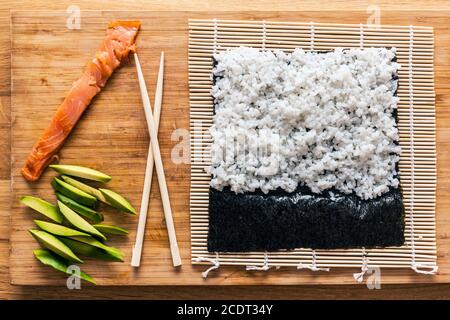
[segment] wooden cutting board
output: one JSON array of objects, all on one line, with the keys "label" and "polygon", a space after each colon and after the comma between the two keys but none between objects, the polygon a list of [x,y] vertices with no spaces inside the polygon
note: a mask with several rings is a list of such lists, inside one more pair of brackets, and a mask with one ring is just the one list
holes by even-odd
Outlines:
[{"label": "wooden cutting board", "polygon": [[[127,238],[113,237],[109,243],[122,249],[126,255],[126,263],[111,263],[89,260],[81,267],[102,285],[126,285],[277,284],[355,284],[352,274],[358,269],[335,269],[328,273],[286,268],[264,272],[248,272],[242,267],[223,267],[211,273],[208,279],[203,279],[200,274],[209,266],[190,266],[189,194],[189,163],[177,164],[171,161],[171,152],[175,145],[188,142],[187,134],[189,127],[188,82],[188,18],[254,19],[258,20],[366,23],[366,12],[219,12],[160,12],[82,11],[80,30],[66,28],[67,12],[12,12],[11,30],[12,34],[12,182],[10,260],[10,276],[12,284],[25,285],[64,285],[65,277],[36,261],[31,250],[39,247],[27,231],[39,216],[19,204],[18,199],[21,195],[34,195],[54,201],[50,180],[55,174],[48,169],[37,183],[28,183],[20,176],[20,170],[29,151],[48,123],[73,81],[79,77],[87,61],[91,59],[104,36],[107,23],[115,19],[139,19],[142,23],[137,45],[148,88],[153,96],[160,52],[165,51],[166,58],[164,95],[159,134],[162,154],[183,264],[178,270],[172,267],[168,242],[157,183],[154,178],[141,268],[135,269],[129,266],[138,218],[110,210],[104,210],[106,222],[129,228],[130,234]],[[147,150],[149,142],[144,114],[141,103],[134,63],[130,62],[115,73],[104,90],[96,97],[60,153],[61,163],[83,165],[96,168],[109,174],[114,178],[107,186],[127,196],[138,210],[140,202]],[[439,274],[435,276],[419,275],[408,269],[382,270],[382,283],[450,282],[450,221],[446,213],[450,208],[450,201],[445,193],[450,184],[450,168],[447,164],[450,160],[450,132],[448,127],[450,95],[449,81],[450,73],[446,60],[450,56],[449,35],[445,13],[436,13],[423,18],[416,12],[383,12],[382,24],[409,24],[434,26],[436,35],[436,67],[438,163],[438,200],[437,217]],[[187,160],[189,150],[184,153]]]}]

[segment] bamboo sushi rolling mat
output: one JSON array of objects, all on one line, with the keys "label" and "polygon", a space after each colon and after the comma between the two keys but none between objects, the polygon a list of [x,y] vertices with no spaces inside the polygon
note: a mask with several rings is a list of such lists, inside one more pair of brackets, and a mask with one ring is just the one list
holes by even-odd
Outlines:
[{"label": "bamboo sushi rolling mat", "polygon": [[[325,271],[337,267],[361,267],[362,271],[354,275],[356,280],[361,281],[368,267],[397,268],[411,268],[419,273],[434,274],[437,270],[436,233],[435,226],[436,162],[434,74],[433,66],[434,54],[434,36],[432,27],[382,25],[377,28],[372,26],[352,24],[304,23],[260,21],[247,21],[212,19],[203,20],[191,19],[189,23],[189,78],[190,100],[191,161],[191,190],[190,199],[192,264],[213,264],[203,275],[223,265],[234,265],[247,266],[247,270],[267,270],[272,267],[296,267],[300,269],[307,268],[314,271]],[[208,253],[207,248],[208,224],[208,190],[210,175],[204,170],[210,163],[210,153],[211,137],[208,132],[213,120],[213,102],[210,92],[212,84],[212,54],[238,45],[270,50],[278,49],[292,51],[297,48],[314,51],[332,50],[337,47],[351,48],[396,47],[398,61],[401,65],[399,72],[399,83],[398,126],[402,151],[399,165],[405,212],[405,244],[401,247],[343,250],[321,250],[299,249],[288,251],[237,253]]]}]

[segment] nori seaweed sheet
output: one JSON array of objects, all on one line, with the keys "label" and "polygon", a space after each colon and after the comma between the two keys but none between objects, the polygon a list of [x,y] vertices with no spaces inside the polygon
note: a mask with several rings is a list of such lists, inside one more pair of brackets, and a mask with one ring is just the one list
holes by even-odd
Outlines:
[{"label": "nori seaweed sheet", "polygon": [[[372,248],[376,247],[399,246],[404,245],[404,209],[401,188],[392,188],[386,193],[374,199],[364,200],[354,194],[344,194],[334,189],[325,191],[320,194],[314,193],[308,187],[300,186],[292,194],[280,189],[265,194],[260,191],[237,194],[227,188],[221,191],[209,187],[209,215],[208,252],[232,252],[269,251],[300,248],[327,249]],[[394,110],[392,115],[398,123],[397,110]],[[213,84],[220,77],[213,76]],[[213,67],[218,63],[213,57]],[[394,75],[392,81],[397,80],[398,76]],[[398,87],[393,95],[397,95]],[[396,168],[398,173],[398,162]]]},{"label": "nori seaweed sheet", "polygon": [[228,189],[221,191],[211,188],[209,194],[209,222],[208,251],[233,252],[302,248],[327,249],[369,247],[401,246],[404,242],[404,211],[401,193],[399,189],[392,189],[378,198],[370,200],[363,200],[354,194],[346,195],[334,190],[317,194],[313,193],[306,187],[299,187],[294,193],[288,193],[283,190],[276,190],[265,194],[260,191],[249,193],[236,194]]}]

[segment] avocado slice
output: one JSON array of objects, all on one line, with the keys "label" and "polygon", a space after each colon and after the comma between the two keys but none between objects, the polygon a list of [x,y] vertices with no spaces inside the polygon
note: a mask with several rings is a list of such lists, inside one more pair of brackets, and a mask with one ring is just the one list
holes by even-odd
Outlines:
[{"label": "avocado slice", "polygon": [[70,239],[78,241],[104,250],[109,254],[118,259],[123,262],[123,253],[118,249],[114,247],[110,247],[91,237],[79,236],[72,236],[74,237],[69,237]]},{"label": "avocado slice", "polygon": [[60,177],[68,184],[78,189],[83,191],[88,194],[96,198],[100,201],[109,205],[111,205],[104,196],[99,190],[84,183],[70,177],[64,175]]},{"label": "avocado slice", "polygon": [[108,239],[107,238],[95,228],[80,216],[74,211],[60,201],[58,201],[58,205],[60,209],[60,211],[71,225],[91,235],[97,236],[98,237],[104,240]]},{"label": "avocado slice", "polygon": [[104,220],[104,218],[102,214],[90,208],[80,204],[58,192],[56,192],[56,196],[58,200],[62,202],[77,213],[81,215],[91,221],[95,223],[98,223]]},{"label": "avocado slice", "polygon": [[29,229],[29,231],[35,239],[39,242],[46,248],[52,251],[62,257],[72,262],[84,263],[83,261],[74,254],[71,249],[62,242],[57,238],[48,232],[34,229]]},{"label": "avocado slice", "polygon": [[72,199],[82,204],[93,207],[97,204],[97,199],[91,195],[55,177],[52,181],[52,185],[55,190]]},{"label": "avocado slice", "polygon": [[69,236],[90,236],[89,234],[76,230],[60,225],[40,220],[34,220],[35,224],[41,229],[45,231],[54,235],[64,236],[68,237]]},{"label": "avocado slice", "polygon": [[71,165],[50,165],[49,167],[62,174],[86,179],[101,182],[107,182],[111,180],[111,177],[99,171],[89,168],[81,166]]},{"label": "avocado slice", "polygon": [[99,224],[95,224],[94,227],[101,232],[106,234],[119,235],[126,235],[128,234],[128,230],[125,229],[120,227],[109,225]]},{"label": "avocado slice", "polygon": [[59,212],[58,207],[46,201],[36,197],[30,196],[22,196],[19,201],[26,206],[31,208],[49,218],[54,221],[58,223],[62,223],[64,218],[62,214]]},{"label": "avocado slice", "polygon": [[[57,270],[66,274],[72,275],[72,273],[68,272],[68,263],[58,256],[57,256],[50,251],[46,249],[38,249],[33,251],[33,253],[38,260],[45,265],[49,266]],[[80,274],[80,278],[92,283],[96,284],[92,277],[85,273],[81,271]]]},{"label": "avocado slice", "polygon": [[112,206],[122,211],[124,211],[133,214],[137,214],[136,210],[133,207],[126,199],[119,194],[111,190],[107,189],[99,188],[100,192],[104,195],[108,202],[110,202]]},{"label": "avocado slice", "polygon": [[70,248],[71,248],[73,252],[86,256],[98,259],[112,261],[122,262],[124,261],[122,257],[118,255],[113,255],[106,251],[82,242],[67,238],[61,238],[60,240],[66,244]]}]

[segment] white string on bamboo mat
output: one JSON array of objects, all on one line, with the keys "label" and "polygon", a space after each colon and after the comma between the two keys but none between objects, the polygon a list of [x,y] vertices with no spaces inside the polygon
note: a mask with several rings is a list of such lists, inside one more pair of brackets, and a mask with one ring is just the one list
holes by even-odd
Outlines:
[{"label": "white string on bamboo mat", "polygon": [[361,272],[357,273],[354,273],[353,276],[356,281],[360,283],[363,281],[364,276],[367,272],[368,270],[368,266],[369,260],[367,256],[367,254],[364,248],[363,249],[363,263],[361,268]]},{"label": "white string on bamboo mat", "polygon": [[268,254],[266,251],[264,254],[264,261],[262,266],[246,266],[246,270],[248,271],[252,270],[261,271],[266,271],[270,269],[272,267],[270,266],[269,265],[269,259]]},{"label": "white string on bamboo mat", "polygon": [[202,277],[206,279],[208,276],[209,272],[210,272],[220,267],[220,263],[219,254],[220,253],[216,252],[216,258],[198,257],[193,259],[193,261],[198,262],[208,262],[212,263],[212,266],[203,272],[202,273]]},{"label": "white string on bamboo mat", "polygon": [[[316,264],[317,256],[316,251],[312,249],[312,263],[310,266],[306,265],[304,265],[300,262],[297,267],[297,269],[301,269],[305,268],[309,269],[313,271],[328,271],[331,269],[327,268],[318,268]],[[314,22],[310,22],[310,50],[314,52],[315,40],[315,27]]]},{"label": "white string on bamboo mat", "polygon": [[214,56],[217,52],[218,40],[218,22],[217,18],[214,18],[214,27],[213,44],[213,50]]},{"label": "white string on bamboo mat", "polygon": [[410,25],[409,32],[409,38],[408,71],[408,78],[409,88],[408,92],[409,96],[409,122],[410,152],[411,174],[411,180],[410,203],[409,209],[410,223],[411,242],[412,268],[414,269],[416,263],[415,258],[415,243],[414,220],[413,212],[414,196],[414,184],[415,180],[414,147],[414,125],[413,102],[413,84],[412,75],[413,71],[412,66],[414,39],[414,32],[412,27]]},{"label": "white string on bamboo mat", "polygon": [[317,255],[315,250],[312,250],[312,260],[311,265],[308,265],[304,264],[301,262],[297,265],[297,269],[309,269],[312,271],[324,271],[329,272],[330,270],[330,268],[325,268],[317,267]]},{"label": "white string on bamboo mat", "polygon": [[[367,253],[365,247],[362,247],[362,261],[361,272],[357,273],[354,273],[353,276],[354,277],[356,281],[361,282],[363,281],[364,276],[368,270],[368,262]],[[362,23],[360,23],[359,28],[359,45],[360,49],[364,49],[364,28]]]},{"label": "white string on bamboo mat", "polygon": [[264,20],[262,23],[262,50],[266,50],[266,40],[267,34],[266,27],[266,23]]},{"label": "white string on bamboo mat", "polygon": [[315,39],[315,29],[314,22],[310,22],[310,50],[313,51],[314,51]]},{"label": "white string on bamboo mat", "polygon": [[364,28],[362,22],[360,25],[360,30],[359,28],[360,34],[360,49],[363,49],[364,47]]},{"label": "white string on bamboo mat", "polygon": [[[414,219],[414,211],[413,213],[415,190],[415,165],[414,152],[415,148],[414,135],[414,96],[413,73],[413,60],[414,38],[414,29],[411,24],[409,27],[409,39],[408,62],[408,84],[409,106],[409,121],[410,151],[411,173],[411,180],[410,203],[409,211],[410,223],[411,249],[411,267],[415,272],[423,274],[434,274],[438,271],[438,266],[428,266],[416,262]],[[430,268],[430,270],[422,270],[422,268]]]}]

